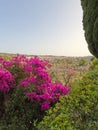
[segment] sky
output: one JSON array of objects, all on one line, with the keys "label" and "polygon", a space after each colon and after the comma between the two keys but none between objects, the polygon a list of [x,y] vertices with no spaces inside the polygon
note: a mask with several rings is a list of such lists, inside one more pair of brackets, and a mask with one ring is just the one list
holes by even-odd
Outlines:
[{"label": "sky", "polygon": [[81,5],[80,0],[0,0],[0,52],[10,53],[14,53],[35,55],[47,55],[68,56],[86,56],[91,55],[88,50],[87,44],[85,40],[83,28],[82,21],[83,14]]}]

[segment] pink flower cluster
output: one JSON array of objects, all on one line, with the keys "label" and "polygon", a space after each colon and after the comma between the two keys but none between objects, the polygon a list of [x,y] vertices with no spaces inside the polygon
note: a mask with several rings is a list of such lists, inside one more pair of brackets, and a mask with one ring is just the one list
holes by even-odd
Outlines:
[{"label": "pink flower cluster", "polygon": [[[42,60],[37,57],[29,58],[23,55],[15,55],[11,60],[7,61],[1,58],[0,61],[0,91],[4,92],[9,91],[12,87],[13,86],[20,86],[24,88],[26,96],[30,99],[32,103],[35,101],[36,101],[36,103],[40,104],[41,108],[41,110],[45,110],[50,108],[48,107],[52,106],[50,105],[58,101],[61,95],[65,95],[69,92],[70,88],[71,87],[66,87],[61,84],[62,83],[56,84],[58,83],[53,83],[51,78],[47,70],[47,69],[50,65],[48,61],[46,60]],[[16,78],[13,78],[14,77]]]},{"label": "pink flower cluster", "polygon": [[33,103],[34,99],[36,101],[41,105],[41,109],[44,110],[49,109],[49,108],[51,105],[52,104],[58,101],[61,95],[63,95],[63,96],[67,94],[69,92],[70,88],[71,87],[66,87],[61,84],[51,83],[53,82],[49,83],[41,84],[42,85],[38,87],[35,92],[27,92],[26,94],[30,99]]},{"label": "pink flower cluster", "polygon": [[14,78],[11,73],[7,70],[5,70],[1,68],[0,69],[0,92],[8,92],[13,86],[14,88],[14,83],[13,85],[14,81]]}]

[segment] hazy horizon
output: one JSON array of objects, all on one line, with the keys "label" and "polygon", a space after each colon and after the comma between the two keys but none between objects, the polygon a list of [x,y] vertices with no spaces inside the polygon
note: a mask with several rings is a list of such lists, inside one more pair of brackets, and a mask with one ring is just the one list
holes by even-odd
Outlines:
[{"label": "hazy horizon", "polygon": [[0,1],[0,50],[1,53],[25,54],[30,55],[43,55],[64,56],[91,56],[90,52],[88,50],[87,44],[85,40],[83,28],[82,23],[82,16],[83,14],[81,5],[80,0],[27,0],[3,0],[5,1]]}]

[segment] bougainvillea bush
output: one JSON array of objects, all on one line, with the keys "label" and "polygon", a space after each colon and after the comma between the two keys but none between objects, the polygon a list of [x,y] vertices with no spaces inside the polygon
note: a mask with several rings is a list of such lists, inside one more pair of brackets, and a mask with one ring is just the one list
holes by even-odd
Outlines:
[{"label": "bougainvillea bush", "polygon": [[17,129],[26,130],[31,130],[33,126],[34,129],[34,123],[42,120],[43,116],[45,115],[45,111],[49,109],[50,107],[54,106],[55,103],[58,102],[61,95],[64,96],[69,92],[70,88],[71,87],[66,87],[64,86],[60,83],[54,83],[51,78],[47,70],[50,66],[49,62],[46,60],[42,60],[37,57],[28,58],[24,55],[16,55],[9,60],[6,60],[2,58],[0,58],[0,126],[2,130],[6,128],[12,130],[12,129],[17,130]]}]

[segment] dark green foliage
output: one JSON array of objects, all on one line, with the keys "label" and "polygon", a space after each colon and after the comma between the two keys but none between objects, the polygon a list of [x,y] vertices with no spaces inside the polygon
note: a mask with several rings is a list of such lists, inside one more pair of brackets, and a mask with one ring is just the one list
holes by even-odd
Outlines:
[{"label": "dark green foliage", "polygon": [[79,60],[79,64],[77,65],[81,66],[85,66],[86,64],[86,60],[82,58]]},{"label": "dark green foliage", "polygon": [[[42,113],[40,109],[37,108],[40,108],[36,105],[36,101],[35,104],[30,102],[28,98],[24,95],[24,89],[22,87],[18,87],[16,88],[11,92],[10,93],[10,98],[9,96],[4,100],[6,100],[3,105],[4,105],[4,110],[1,110],[4,112],[2,116],[1,118],[0,116],[1,121],[0,122],[0,130],[32,130],[33,127],[34,129],[35,130],[36,130],[34,126],[34,122],[37,121],[35,122],[41,121],[43,116],[44,116],[45,112]],[[0,106],[1,109],[3,107],[1,106]]]},{"label": "dark green foliage", "polygon": [[57,103],[55,107],[50,109],[47,113],[47,117],[46,115],[43,120],[38,126],[38,130],[97,130],[98,128],[98,60],[94,59],[93,59],[92,63],[93,62],[91,67],[89,71],[82,79],[82,80],[73,87],[69,95],[61,98],[59,103]]},{"label": "dark green foliage", "polygon": [[83,9],[83,25],[85,32],[85,37],[88,44],[88,47],[91,53],[98,58],[98,0],[81,0],[81,4]]}]

